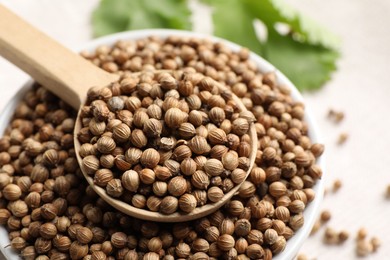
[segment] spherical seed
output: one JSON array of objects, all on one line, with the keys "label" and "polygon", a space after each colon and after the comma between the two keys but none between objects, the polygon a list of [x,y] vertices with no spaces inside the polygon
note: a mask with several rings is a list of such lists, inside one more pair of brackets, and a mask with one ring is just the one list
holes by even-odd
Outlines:
[{"label": "spherical seed", "polygon": [[211,148],[207,141],[204,137],[198,135],[194,137],[193,137],[188,144],[193,153],[200,155],[207,153],[211,150]]},{"label": "spherical seed", "polygon": [[208,139],[210,143],[215,145],[218,144],[225,144],[227,141],[227,136],[224,130],[217,128],[216,128],[209,131],[208,138]]},{"label": "spherical seed", "polygon": [[142,148],[142,147],[146,146],[148,140],[143,131],[139,129],[134,129],[131,133],[130,140],[133,145],[138,148]]},{"label": "spherical seed", "polygon": [[218,187],[215,186],[210,188],[207,191],[207,196],[210,201],[215,203],[216,202],[220,201],[224,196],[224,192]]},{"label": "spherical seed", "polygon": [[177,211],[178,205],[178,200],[176,197],[170,196],[165,196],[161,202],[160,207],[160,212],[164,214],[171,214]]},{"label": "spherical seed", "polygon": [[219,226],[219,230],[221,234],[226,234],[233,235],[234,231],[234,223],[231,219],[227,218],[223,218],[218,224]]},{"label": "spherical seed", "polygon": [[210,109],[209,113],[209,117],[212,122],[217,125],[219,125],[224,121],[226,117],[225,113],[223,109],[219,107],[214,107]]},{"label": "spherical seed", "polygon": [[157,181],[153,183],[153,189],[152,187],[153,193],[157,196],[163,196],[167,193],[168,189],[168,184],[165,182],[161,181]]},{"label": "spherical seed", "polygon": [[140,158],[140,160],[141,164],[148,168],[153,169],[159,163],[160,159],[160,155],[156,150],[152,148],[147,148],[142,154]]},{"label": "spherical seed", "polygon": [[271,249],[274,254],[280,253],[281,252],[285,249],[286,245],[286,240],[283,236],[279,236],[275,243],[271,245]]},{"label": "spherical seed", "polygon": [[81,227],[77,229],[76,233],[76,237],[78,241],[82,244],[87,244],[91,241],[93,237],[93,233],[92,232],[89,228],[85,227]]},{"label": "spherical seed", "polygon": [[143,126],[143,130],[146,135],[147,136],[153,138],[159,137],[162,131],[162,127],[163,127],[160,121],[161,120],[159,120],[152,118],[147,120],[146,121]]},{"label": "spherical seed", "polygon": [[243,118],[236,118],[232,123],[232,131],[235,135],[236,134],[240,136],[243,135],[247,133],[249,129],[249,124],[247,120]]},{"label": "spherical seed", "polygon": [[140,179],[138,174],[136,171],[132,170],[127,170],[129,171],[124,172],[121,178],[122,184],[124,188],[130,191],[135,192],[137,191],[140,183]]},{"label": "spherical seed", "polygon": [[191,251],[191,249],[189,245],[183,242],[180,242],[175,248],[175,252],[178,257],[182,258],[186,258],[190,255]]},{"label": "spherical seed", "polygon": [[235,240],[234,239],[231,235],[225,234],[224,234],[220,236],[217,241],[218,248],[223,251],[228,251],[233,248],[235,244]]},{"label": "spherical seed", "polygon": [[272,183],[269,185],[269,191],[272,196],[276,197],[276,198],[284,195],[287,191],[286,185],[281,182],[277,181]]},{"label": "spherical seed", "polygon": [[236,235],[240,237],[244,237],[244,236],[248,235],[251,229],[251,223],[246,219],[240,219],[235,222],[235,229],[234,231]]},{"label": "spherical seed", "polygon": [[232,181],[236,184],[240,184],[241,183],[245,180],[246,176],[247,173],[243,170],[239,168],[235,168],[237,169],[233,170],[230,177]]},{"label": "spherical seed", "polygon": [[176,176],[169,181],[168,186],[168,192],[172,195],[178,197],[184,194],[187,188],[187,184],[186,180],[182,177],[180,176]]},{"label": "spherical seed", "polygon": [[204,166],[204,169],[206,173],[212,176],[218,176],[224,171],[224,167],[221,161],[216,159],[208,159]]},{"label": "spherical seed", "polygon": [[120,180],[118,179],[113,179],[108,182],[106,187],[106,191],[108,195],[116,198],[121,196],[123,194],[124,190],[122,186],[122,184]]},{"label": "spherical seed", "polygon": [[173,128],[179,128],[182,123],[186,122],[188,118],[188,114],[187,114],[183,112],[178,108],[169,108],[166,112],[164,118],[164,120],[168,127]]},{"label": "spherical seed", "polygon": [[303,201],[297,199],[297,200],[292,201],[289,206],[289,210],[293,213],[299,213],[303,212],[304,208],[305,210],[305,205]]},{"label": "spherical seed", "polygon": [[180,162],[187,158],[190,158],[192,156],[192,152],[190,148],[186,145],[181,145],[177,147],[176,147],[174,151],[173,150],[172,159],[173,157],[176,161]]},{"label": "spherical seed", "polygon": [[260,244],[252,244],[248,246],[246,250],[246,254],[249,258],[254,259],[261,259],[264,255],[264,251]]},{"label": "spherical seed", "polygon": [[189,176],[191,175],[196,171],[197,167],[196,162],[191,158],[186,158],[181,162],[180,166],[180,169],[183,175]]},{"label": "spherical seed", "polygon": [[356,252],[357,256],[363,257],[368,255],[369,254],[373,251],[373,247],[371,243],[369,241],[363,240],[358,240],[356,246]]},{"label": "spherical seed", "polygon": [[261,231],[254,229],[252,229],[247,236],[247,240],[249,244],[263,244],[263,233]]},{"label": "spherical seed", "polygon": [[194,187],[200,189],[204,190],[205,188],[206,190],[210,183],[210,180],[206,173],[204,171],[198,170],[191,176],[191,182]]},{"label": "spherical seed", "polygon": [[202,238],[197,238],[192,244],[192,250],[196,252],[208,252],[209,248],[209,242],[206,240]]},{"label": "spherical seed", "polygon": [[139,177],[142,183],[147,184],[151,184],[155,181],[156,175],[154,171],[150,169],[146,168],[144,169],[142,169],[139,173]]},{"label": "spherical seed", "polygon": [[181,137],[185,139],[189,139],[196,135],[196,130],[194,126],[194,125],[188,122],[185,123],[182,123],[178,129],[178,132]]},{"label": "spherical seed", "polygon": [[116,148],[116,144],[114,140],[110,137],[106,136],[103,136],[99,138],[97,142],[97,147],[98,151],[104,154],[106,154],[110,153]]},{"label": "spherical seed", "polygon": [[115,232],[115,233],[111,235],[111,242],[114,247],[119,249],[125,247],[127,243],[127,235],[125,233],[121,232]]},{"label": "spherical seed", "polygon": [[185,194],[181,196],[178,203],[179,203],[179,209],[187,213],[191,212],[195,209],[197,205],[197,201],[195,197],[191,194]]},{"label": "spherical seed", "polygon": [[113,139],[117,142],[125,142],[129,139],[131,134],[131,130],[129,126],[123,123],[121,123],[113,128]]},{"label": "spherical seed", "polygon": [[22,192],[19,186],[11,183],[11,184],[6,185],[2,191],[3,196],[4,194],[5,199],[12,201],[18,200],[22,194]]},{"label": "spherical seed", "polygon": [[39,228],[39,232],[40,236],[46,239],[50,239],[54,238],[57,234],[57,230],[56,226],[52,223],[43,223]]},{"label": "spherical seed", "polygon": [[264,234],[264,238],[265,242],[269,244],[270,245],[274,244],[277,241],[278,237],[278,232],[276,230],[269,228],[271,229],[267,229]]}]

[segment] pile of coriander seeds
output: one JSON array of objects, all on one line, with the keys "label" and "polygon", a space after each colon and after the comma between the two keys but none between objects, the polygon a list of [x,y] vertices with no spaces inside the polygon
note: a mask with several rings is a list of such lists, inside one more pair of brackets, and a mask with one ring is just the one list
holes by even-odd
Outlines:
[{"label": "pile of coriander seeds", "polygon": [[254,117],[249,111],[240,111],[229,90],[211,79],[188,68],[186,71],[177,70],[171,73],[163,71],[146,71],[139,74],[124,75],[120,81],[103,88],[91,88],[88,93],[86,103],[82,108],[80,115],[82,127],[78,136],[82,161],[83,171],[94,178],[94,184],[104,188],[109,196],[125,202],[134,207],[164,214],[171,214],[176,212],[191,213],[196,207],[221,201],[225,194],[244,181],[250,166],[251,139],[248,132]]},{"label": "pile of coriander seeds", "polygon": [[111,207],[88,186],[77,165],[72,134],[76,112],[42,87],[36,86],[28,92],[18,106],[8,128],[0,141],[0,223],[8,230],[11,245],[23,259],[207,259],[269,259],[284,250],[287,241],[304,223],[303,212],[307,204],[313,200],[315,195],[312,188],[322,171],[316,164],[316,158],[323,153],[323,145],[312,144],[308,136],[308,126],[303,120],[304,106],[290,97],[288,89],[277,84],[274,73],[263,74],[257,70],[256,64],[250,60],[248,51],[244,49],[236,53],[221,44],[198,39],[171,37],[162,40],[154,37],[135,41],[120,41],[112,47],[104,46],[89,54],[82,55],[104,69],[124,76],[127,72],[155,69],[182,69],[189,68],[229,86],[256,118],[255,125],[259,141],[255,165],[248,178],[242,185],[237,195],[221,209],[210,215],[195,221],[171,224],[144,221],[124,215]]}]

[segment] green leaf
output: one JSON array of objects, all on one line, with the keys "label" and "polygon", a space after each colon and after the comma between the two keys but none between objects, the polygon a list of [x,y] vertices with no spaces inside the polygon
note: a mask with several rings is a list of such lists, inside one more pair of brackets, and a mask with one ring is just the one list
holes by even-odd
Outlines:
[{"label": "green leaf", "polygon": [[190,16],[190,12],[187,6],[186,0],[144,0],[140,1],[134,0],[101,0],[100,4],[93,14],[92,19],[93,31],[95,36],[100,36],[121,31],[130,30],[150,28],[158,28],[191,29]]},{"label": "green leaf", "polygon": [[101,36],[109,34],[126,30],[130,18],[129,14],[132,9],[133,5],[133,1],[115,0],[102,0],[99,5],[94,11],[92,15],[92,22],[93,32],[94,36]]},{"label": "green leaf", "polygon": [[204,0],[205,3],[212,4],[213,14],[214,34],[219,37],[227,39],[246,47],[259,54],[263,53],[262,52],[262,47],[257,37],[253,26],[253,22],[255,18],[247,8],[247,6],[243,5],[241,0]]},{"label": "green leaf", "polygon": [[320,46],[317,46],[295,41],[290,37],[282,36],[275,31],[269,33],[268,40],[266,44],[267,56],[268,60],[277,68],[282,72],[301,90],[312,90],[320,88],[325,82],[329,80],[332,72],[336,70],[336,61],[340,55],[337,51]]},{"label": "green leaf", "polygon": [[[298,12],[289,6],[282,0],[200,0],[213,8],[213,17],[214,35],[230,40],[248,48],[267,59],[290,78],[300,90],[318,88],[325,82],[330,79],[331,72],[336,69],[335,63],[339,55],[338,51],[339,41],[336,36],[307,17]],[[191,14],[187,6],[187,0],[101,0],[100,4],[93,14],[92,20],[94,35],[99,36],[121,31],[148,28],[162,28],[191,29],[190,16]],[[257,19],[262,21],[268,30],[268,39],[264,42],[258,40],[253,23]],[[282,35],[277,32],[276,27],[280,22],[289,28],[287,35]]]},{"label": "green leaf", "polygon": [[[337,49],[340,44],[336,36],[314,22],[308,17],[304,16],[285,4],[284,0],[202,0],[213,8],[214,34],[222,37],[247,47],[269,61],[276,67],[286,74],[286,75],[300,90],[311,89],[316,89],[320,87],[329,79],[331,74],[336,68],[335,62],[339,56]],[[257,38],[254,29],[253,22],[256,18],[262,21],[268,30],[268,39],[264,42],[260,42]],[[288,26],[291,32],[286,35],[282,36],[275,29],[277,23],[282,23]]]},{"label": "green leaf", "polygon": [[309,17],[302,14],[295,10],[285,3],[285,0],[241,0],[247,5],[253,16],[254,16],[264,22],[268,29],[274,29],[275,23],[282,23],[288,25],[292,33],[302,41],[310,44],[323,46],[332,49],[338,49],[340,44],[340,39],[334,34],[319,24]]}]

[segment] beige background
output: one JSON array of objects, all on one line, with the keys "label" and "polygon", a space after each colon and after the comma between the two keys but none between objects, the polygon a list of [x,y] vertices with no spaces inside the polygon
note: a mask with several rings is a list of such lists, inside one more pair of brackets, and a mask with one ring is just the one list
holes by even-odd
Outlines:
[{"label": "beige background", "polygon": [[[390,259],[390,229],[389,225],[390,213],[390,200],[383,199],[385,188],[390,182],[390,118],[389,114],[390,110],[390,0],[326,0],[287,0],[291,4],[322,23],[340,36],[343,40],[342,57],[339,63],[339,70],[333,75],[333,79],[322,89],[314,93],[304,93],[309,108],[317,119],[326,148],[326,182],[329,187],[336,178],[343,180],[343,188],[336,194],[331,194],[326,197],[323,204],[323,209],[330,209],[333,215],[329,225],[336,229],[347,229],[352,237],[342,246],[324,246],[322,240],[323,230],[306,242],[302,251],[312,258],[324,260],[333,259],[355,259],[355,232],[361,227],[367,228],[370,236],[378,236],[383,244],[379,251],[365,259]],[[0,0],[0,2],[5,4],[36,26],[69,47],[88,41],[91,36],[89,17],[98,0]],[[4,107],[28,76],[0,58],[0,110]],[[194,18],[198,22],[195,30],[210,33],[209,20],[204,18],[206,9],[196,7],[197,13]],[[328,108],[334,108],[345,112],[347,118],[339,125],[335,125],[326,119]],[[351,137],[342,147],[335,145],[340,132],[347,132]],[[195,1],[191,1],[191,6],[197,6]]]}]

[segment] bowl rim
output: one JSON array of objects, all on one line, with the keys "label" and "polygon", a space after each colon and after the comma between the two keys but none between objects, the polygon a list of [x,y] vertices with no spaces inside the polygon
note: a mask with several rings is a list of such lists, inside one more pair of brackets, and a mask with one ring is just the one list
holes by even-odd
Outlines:
[{"label": "bowl rim", "polygon": [[[142,30],[136,30],[117,33],[90,40],[88,42],[71,49],[78,52],[83,51],[92,51],[102,45],[112,45],[119,40],[129,41],[155,36],[159,38],[165,38],[169,36],[190,37],[200,38],[222,43],[232,50],[237,51],[243,47],[228,40],[206,34],[189,31],[170,29],[144,29]],[[308,204],[303,213],[304,217],[304,224],[288,241],[284,250],[273,258],[276,260],[288,260],[294,258],[310,233],[315,221],[318,216],[324,192],[324,182],[326,174],[324,174],[322,178],[317,181],[313,188],[315,191],[315,197],[313,201]],[[305,104],[305,113],[304,119],[308,125],[310,138],[313,143],[321,143],[319,129],[310,111],[310,109],[304,102],[303,97],[293,83],[280,71],[267,61],[251,51],[249,59],[255,62],[261,72],[274,72],[276,76],[278,83],[287,86],[291,91],[291,95],[293,99]],[[22,100],[24,95],[32,85],[33,81],[30,76],[23,85],[21,89],[10,99],[4,107],[0,116],[0,134],[2,134],[10,120],[18,101]],[[10,259],[18,259],[16,253],[9,248],[4,248],[5,244],[0,243],[0,249],[3,254]],[[9,242],[6,230],[2,225],[0,228],[0,241],[7,240]],[[323,154],[316,162],[321,168],[324,173],[326,172],[324,163],[325,159]]]}]

